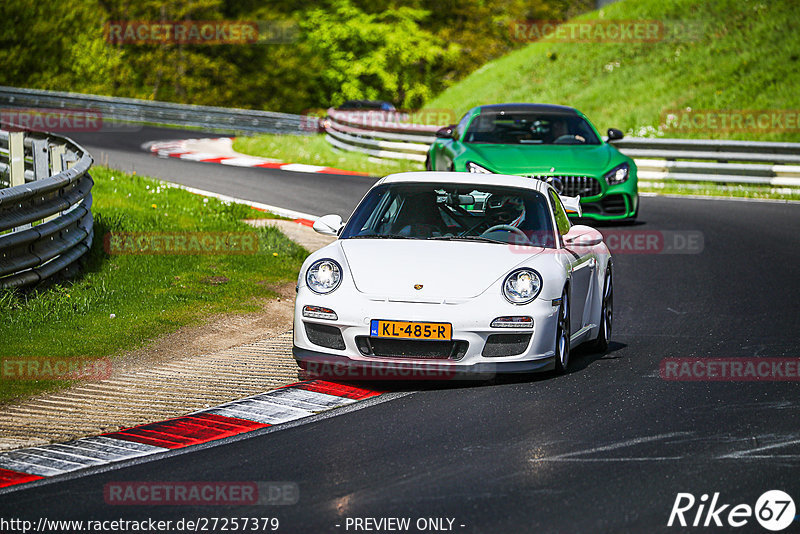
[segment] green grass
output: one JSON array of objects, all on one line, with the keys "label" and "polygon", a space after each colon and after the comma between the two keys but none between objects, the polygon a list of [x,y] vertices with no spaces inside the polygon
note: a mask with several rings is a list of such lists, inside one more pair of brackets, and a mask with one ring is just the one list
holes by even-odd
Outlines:
[{"label": "green grass", "polygon": [[[274,228],[253,229],[239,220],[268,216],[246,206],[198,196],[154,180],[97,167],[93,171],[93,211],[95,219],[95,239],[83,276],[71,283],[60,284],[32,293],[3,290],[0,294],[0,358],[49,357],[65,358],[115,356],[122,351],[144,346],[148,341],[187,325],[200,323],[211,314],[252,312],[260,309],[256,299],[274,297],[270,287],[295,280],[300,266],[307,253]],[[259,239],[259,252],[247,255],[108,255],[103,249],[103,236],[109,232],[257,232]],[[0,380],[0,401],[61,387],[64,382]]]},{"label": "green grass", "polygon": [[769,186],[747,185],[727,185],[708,183],[690,183],[666,180],[655,185],[645,185],[639,184],[639,191],[663,194],[695,195],[702,196],[736,198],[769,199],[800,202],[800,190],[788,188],[776,188]]},{"label": "green grass", "polygon": [[[795,0],[756,1],[748,0],[625,0],[586,15],[579,19],[659,20],[664,22],[669,38],[654,43],[594,43],[538,41],[487,64],[428,103],[426,109],[452,109],[458,116],[475,105],[508,102],[536,102],[568,105],[583,111],[603,133],[609,127],[621,128],[627,135],[699,138],[756,139],[778,141],[800,141],[800,129],[790,132],[692,132],[665,128],[662,114],[668,110],[691,108],[695,110],[799,110],[800,104],[800,33],[796,30],[800,11]],[[686,22],[695,30],[688,32],[675,30],[674,21]]]},{"label": "green grass", "polygon": [[424,166],[421,162],[385,160],[379,160],[360,153],[340,151],[332,147],[325,139],[324,135],[297,136],[289,135],[258,135],[250,137],[237,137],[234,142],[233,147],[236,151],[250,155],[277,159],[289,163],[299,163],[332,167],[345,170],[364,173],[374,176],[383,176],[391,173],[424,170]]}]

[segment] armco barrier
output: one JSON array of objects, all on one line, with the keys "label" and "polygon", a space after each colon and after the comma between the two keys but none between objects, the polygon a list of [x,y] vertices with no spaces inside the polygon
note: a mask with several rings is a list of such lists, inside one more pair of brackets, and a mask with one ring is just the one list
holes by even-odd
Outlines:
[{"label": "armco barrier", "polygon": [[328,142],[341,149],[365,153],[376,157],[396,159],[403,159],[424,162],[429,145],[435,140],[435,132],[441,127],[434,125],[423,125],[408,123],[406,114],[397,112],[375,111],[363,112],[328,109],[328,118],[324,123]]},{"label": "armco barrier", "polygon": [[667,180],[741,184],[753,184],[792,187],[800,187],[800,144],[721,140],[627,138],[613,142],[621,151],[636,160],[639,180]]},{"label": "armco barrier", "polygon": [[42,108],[50,110],[89,110],[96,112],[105,127],[112,128],[114,123],[151,123],[233,131],[290,134],[307,134],[316,132],[317,119],[313,117],[256,110],[189,105],[137,99],[39,90],[0,86],[0,106],[11,109]]},{"label": "armco barrier", "polygon": [[70,275],[78,269],[78,260],[90,250],[93,237],[93,220],[91,209],[93,181],[88,173],[93,161],[87,152],[69,139],[51,135],[26,132],[0,130],[0,288],[18,287],[34,284],[57,274]]},{"label": "armco barrier", "polygon": [[[800,187],[800,143],[777,143],[741,141],[647,138],[626,138],[612,143],[635,160],[638,168],[638,179],[645,181],[660,181],[667,180],[740,184],[756,184],[787,187]],[[428,148],[435,138],[435,132],[442,126],[411,124],[405,120],[407,116],[396,112],[370,111],[341,111],[330,109],[325,124],[327,140],[337,148],[364,153],[377,157],[425,162]]]}]

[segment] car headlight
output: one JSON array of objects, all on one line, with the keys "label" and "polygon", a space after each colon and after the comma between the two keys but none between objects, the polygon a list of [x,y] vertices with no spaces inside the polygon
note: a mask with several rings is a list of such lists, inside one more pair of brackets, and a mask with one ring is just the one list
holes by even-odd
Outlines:
[{"label": "car headlight", "polygon": [[532,269],[524,268],[511,272],[505,279],[503,286],[503,293],[505,297],[510,303],[517,304],[526,304],[534,300],[538,295],[542,287],[542,279],[538,272]]},{"label": "car headlight", "polygon": [[340,285],[342,277],[342,270],[339,264],[335,260],[329,259],[324,259],[313,262],[306,272],[306,285],[314,292],[320,294],[324,294],[332,292]]},{"label": "car headlight", "polygon": [[614,185],[619,184],[624,182],[628,179],[629,175],[629,164],[626,162],[615,167],[605,174],[604,177],[609,185]]},{"label": "car headlight", "polygon": [[466,168],[468,172],[472,173],[483,174],[494,174],[493,172],[469,160],[466,164]]}]

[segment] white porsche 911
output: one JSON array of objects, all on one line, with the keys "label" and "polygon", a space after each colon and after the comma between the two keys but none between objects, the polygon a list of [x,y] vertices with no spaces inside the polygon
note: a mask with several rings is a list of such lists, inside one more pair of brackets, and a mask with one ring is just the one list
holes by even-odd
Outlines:
[{"label": "white porsche 911", "polygon": [[[611,257],[600,233],[591,227],[570,224],[566,211],[580,212],[579,197],[560,197],[551,185],[532,178],[452,172],[415,172],[390,175],[378,181],[367,193],[345,225],[339,215],[328,215],[314,222],[315,231],[339,237],[336,241],[308,256],[299,275],[294,320],[294,356],[302,369],[319,371],[328,365],[363,370],[397,371],[397,376],[416,378],[427,367],[472,375],[553,370],[564,372],[569,365],[570,347],[589,341],[599,350],[605,350],[611,333],[613,302]],[[369,372],[351,376],[370,378]]]}]

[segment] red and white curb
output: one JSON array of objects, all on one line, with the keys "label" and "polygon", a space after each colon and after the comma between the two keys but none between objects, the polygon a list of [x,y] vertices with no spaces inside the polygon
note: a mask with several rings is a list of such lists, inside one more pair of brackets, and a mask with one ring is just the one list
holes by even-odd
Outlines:
[{"label": "red and white curb", "polygon": [[0,488],[10,487],[90,468],[210,442],[311,416],[318,413],[352,404],[356,402],[380,395],[380,391],[321,380],[311,380],[288,385],[265,393],[234,401],[188,415],[164,421],[146,424],[115,432],[68,442],[0,453]]},{"label": "red and white curb", "polygon": [[367,173],[346,170],[329,167],[296,163],[288,163],[252,156],[239,155],[231,150],[229,146],[219,152],[201,151],[192,148],[193,144],[201,143],[205,145],[217,143],[225,143],[229,145],[234,138],[210,138],[162,141],[147,143],[142,146],[160,157],[172,157],[190,161],[221,164],[230,166],[277,169],[294,172],[348,175],[367,175]]}]

